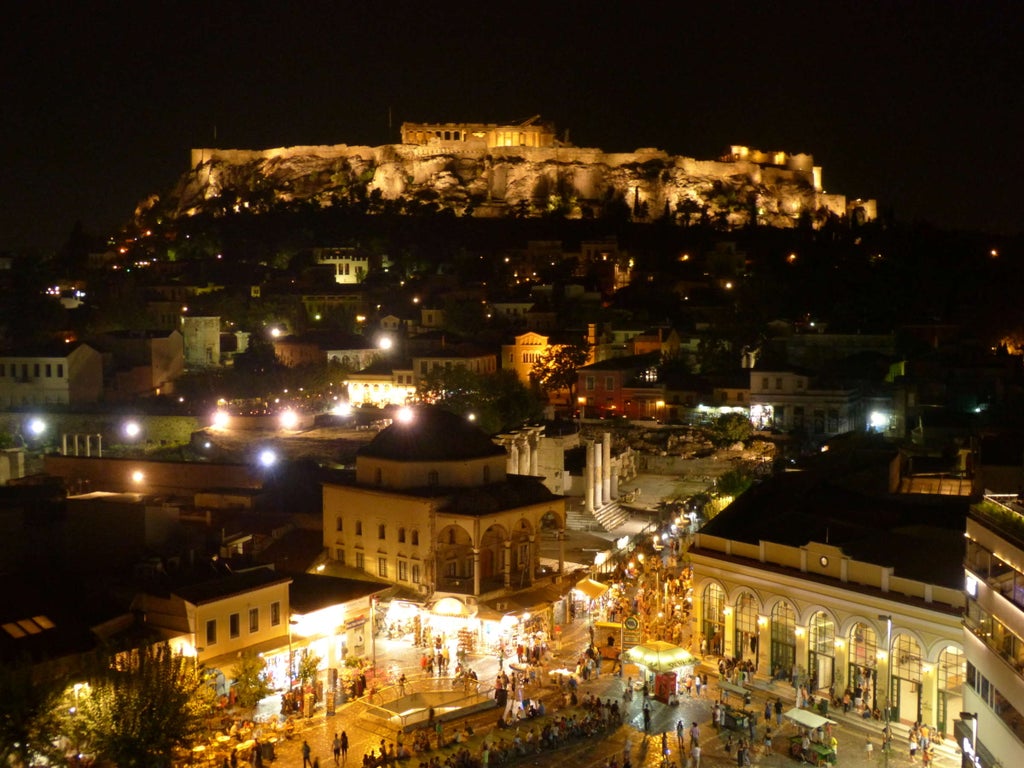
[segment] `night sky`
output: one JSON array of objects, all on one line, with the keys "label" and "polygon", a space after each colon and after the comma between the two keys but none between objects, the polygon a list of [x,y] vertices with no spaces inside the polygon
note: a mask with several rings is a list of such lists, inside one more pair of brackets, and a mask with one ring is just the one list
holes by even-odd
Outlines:
[{"label": "night sky", "polygon": [[824,188],[853,197],[873,197],[904,221],[925,220],[942,227],[1019,232],[1024,156],[1021,140],[1024,97],[1024,4],[1013,2],[708,3],[709,9],[689,3],[521,2],[469,4],[456,14],[448,3],[20,3],[21,10],[6,12],[0,33],[2,78],[0,133],[6,153],[0,174],[0,249],[59,246],[78,219],[94,234],[118,228],[146,194],[164,191],[186,170],[191,146],[258,148],[303,144],[378,144],[396,140],[402,120],[513,121],[541,113],[578,145],[621,151],[650,146],[698,158],[716,158],[729,144],[812,153],[824,170]]}]

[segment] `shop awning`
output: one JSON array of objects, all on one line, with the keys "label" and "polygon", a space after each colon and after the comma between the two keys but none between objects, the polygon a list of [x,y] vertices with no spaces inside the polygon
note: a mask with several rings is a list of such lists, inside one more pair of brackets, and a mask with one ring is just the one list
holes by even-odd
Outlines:
[{"label": "shop awning", "polygon": [[604,595],[608,590],[610,586],[589,578],[585,578],[575,585],[574,589],[580,591],[590,599],[597,599]]},{"label": "shop awning", "polygon": [[646,643],[634,646],[625,652],[626,657],[635,663],[646,667],[650,670],[657,672],[662,672],[693,664],[697,659],[686,649],[664,641],[651,641]]},{"label": "shop awning", "polygon": [[430,612],[436,615],[441,616],[464,618],[472,617],[475,613],[475,608],[468,606],[459,599],[452,597],[445,597],[438,600],[429,607]]},{"label": "shop awning", "polygon": [[836,724],[834,721],[816,714],[808,710],[797,708],[792,708],[783,715],[789,720],[801,726],[812,730],[824,727],[827,723]]}]

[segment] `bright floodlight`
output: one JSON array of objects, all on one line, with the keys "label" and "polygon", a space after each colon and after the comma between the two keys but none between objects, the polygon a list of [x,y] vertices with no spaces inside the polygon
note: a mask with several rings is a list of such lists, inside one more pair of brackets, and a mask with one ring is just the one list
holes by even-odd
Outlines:
[{"label": "bright floodlight", "polygon": [[46,423],[40,418],[33,418],[29,423],[29,429],[34,436],[39,436],[46,430]]},{"label": "bright floodlight", "polygon": [[339,416],[349,416],[352,412],[352,405],[348,402],[337,403],[332,410],[332,414]]},{"label": "bright floodlight", "polygon": [[299,421],[297,413],[292,410],[286,410],[280,414],[280,424],[283,429],[292,430],[297,426]]},{"label": "bright floodlight", "polygon": [[384,350],[389,350],[392,348],[393,342],[390,337],[384,336],[379,339],[378,344],[379,349]]},{"label": "bright floodlight", "polygon": [[218,409],[213,416],[212,423],[215,428],[222,429],[226,429],[230,422],[230,417],[228,413]]},{"label": "bright floodlight", "polygon": [[259,455],[259,462],[264,467],[272,467],[277,461],[277,455],[272,449],[263,449]]},{"label": "bright floodlight", "polygon": [[280,337],[282,332],[280,328],[275,327],[270,330],[270,334],[273,338],[277,338]]},{"label": "bright floodlight", "polygon": [[396,420],[403,424],[409,424],[413,419],[413,412],[411,408],[407,407],[401,407],[396,414]]},{"label": "bright floodlight", "polygon": [[476,420],[476,414],[471,412],[472,413],[467,414],[467,419],[472,422]]},{"label": "bright floodlight", "polygon": [[141,433],[141,427],[136,421],[129,421],[124,426],[124,433],[129,438],[135,438]]},{"label": "bright floodlight", "polygon": [[145,476],[143,472],[139,470],[135,470],[132,474],[132,478],[133,482],[137,484],[142,482]]}]

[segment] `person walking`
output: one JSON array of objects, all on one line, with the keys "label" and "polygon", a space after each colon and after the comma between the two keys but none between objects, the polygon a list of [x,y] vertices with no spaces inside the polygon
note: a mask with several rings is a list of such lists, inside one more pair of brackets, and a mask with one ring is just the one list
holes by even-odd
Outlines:
[{"label": "person walking", "polygon": [[699,744],[694,744],[691,750],[690,760],[688,764],[692,765],[692,768],[700,768],[701,754],[701,749]]},{"label": "person walking", "polygon": [[332,749],[335,767],[336,766],[340,765],[341,745],[340,738],[338,733],[335,732],[332,744]]},{"label": "person walking", "polygon": [[781,727],[782,713],[783,709],[783,705],[781,701],[781,697],[777,697],[774,707],[775,712],[776,716],[776,723],[777,727]]},{"label": "person walking", "polygon": [[308,741],[304,740],[301,748],[301,752],[303,760],[303,768],[310,767],[308,768],[313,768],[313,764],[310,758],[311,756],[311,749]]},{"label": "person walking", "polygon": [[341,735],[340,744],[342,763],[344,766],[347,760],[347,755],[349,744],[348,736],[346,731],[342,731]]},{"label": "person walking", "polygon": [[645,734],[649,734],[650,730],[651,720],[651,711],[649,703],[645,701],[642,712],[644,729]]}]

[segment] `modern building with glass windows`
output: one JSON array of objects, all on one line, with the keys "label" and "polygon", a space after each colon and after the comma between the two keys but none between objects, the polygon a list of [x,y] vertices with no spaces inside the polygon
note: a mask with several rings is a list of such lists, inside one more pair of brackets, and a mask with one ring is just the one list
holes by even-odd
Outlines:
[{"label": "modern building with glass windows", "polygon": [[950,737],[963,705],[963,685],[966,671],[961,622],[964,601],[959,564],[964,552],[963,528],[969,502],[964,498],[898,494],[899,458],[891,452],[852,451],[845,455],[826,457],[805,471],[785,473],[750,489],[697,533],[690,554],[694,572],[694,609],[702,642],[709,652],[751,662],[759,679],[771,678],[806,686],[814,694],[833,692],[840,699],[848,688],[855,707],[882,715],[889,701],[891,720],[906,723],[921,722]]},{"label": "modern building with glass windows", "polygon": [[963,718],[957,725],[957,737],[965,754],[965,765],[990,766],[1024,765],[1024,507],[1018,495],[989,495],[971,508],[966,527],[965,588],[967,605],[964,620],[964,644],[967,660]]}]

